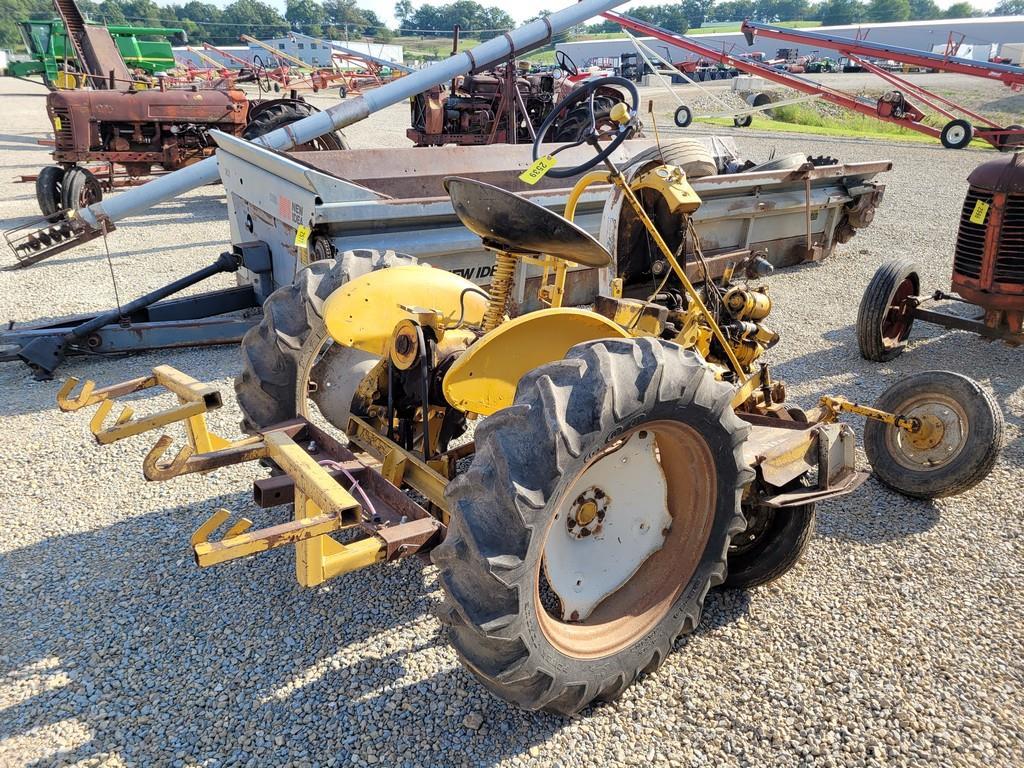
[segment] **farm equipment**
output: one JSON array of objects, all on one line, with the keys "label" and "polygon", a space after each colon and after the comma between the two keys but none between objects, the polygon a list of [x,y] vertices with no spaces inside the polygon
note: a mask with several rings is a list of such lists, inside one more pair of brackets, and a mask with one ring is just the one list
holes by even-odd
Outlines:
[{"label": "farm equipment", "polygon": [[[8,67],[8,74],[15,77],[27,78],[37,75],[41,76],[43,83],[52,89],[76,88],[86,84],[86,69],[80,62],[73,46],[69,44],[64,22],[60,18],[47,20],[30,20],[17,22],[18,28],[30,57],[28,61],[11,63]],[[138,36],[166,36],[186,40],[185,30],[178,28],[121,26],[109,25],[105,28],[129,70],[141,72],[151,76],[175,67],[173,53],[169,42],[140,40]],[[97,25],[85,24],[90,27]]]},{"label": "farm equipment", "polygon": [[[105,163],[109,168],[107,187],[115,165],[123,167],[132,180],[148,175],[154,166],[170,172],[214,155],[215,147],[208,133],[213,129],[250,139],[305,118],[319,110],[295,96],[252,102],[241,89],[194,88],[184,89],[155,88],[140,90],[100,90],[54,91],[47,95],[47,111],[55,134],[54,165],[43,168],[36,179],[36,197],[43,214],[53,220],[61,209],[78,209],[102,201],[104,175],[98,176],[81,164]],[[347,147],[341,134],[330,132],[302,146],[306,149],[342,149]]]},{"label": "farm equipment", "polygon": [[[390,252],[371,254],[379,269],[349,279],[355,253],[315,262],[267,300],[263,322],[243,340],[244,368],[235,385],[250,436],[233,442],[209,431],[204,414],[222,403],[218,392],[165,365],[140,378],[100,389],[68,379],[57,400],[64,411],[99,405],[90,426],[101,445],[182,422],[189,441],[168,460],[172,439],[161,435],[142,464],[147,480],[164,480],[256,460],[272,468],[272,476],[254,482],[254,499],[260,508],[292,504],[291,519],[261,528],[220,508],[190,538],[194,555],[201,568],[294,544],[297,580],[305,587],[377,563],[430,552],[446,596],[440,612],[460,659],[490,692],[526,708],[572,715],[594,701],[614,699],[640,675],[657,669],[679,636],[696,629],[708,590],[720,586],[748,588],[777,579],[797,563],[812,536],[816,502],[853,492],[868,476],[854,466],[854,433],[838,419],[843,412],[866,416],[866,451],[880,479],[904,493],[926,498],[961,492],[984,479],[997,457],[1003,417],[991,398],[965,377],[938,371],[903,380],[883,395],[884,410],[829,396],[808,412],[787,403],[784,383],[773,379],[762,355],[780,339],[766,324],[772,305],[767,286],[751,284],[759,262],[752,254],[699,291],[639,199],[645,192],[659,196],[666,209],[687,218],[702,205],[682,170],[654,158],[627,180],[610,159],[636,127],[638,99],[631,82],[614,78],[632,97],[586,138],[595,155],[575,166],[550,168],[547,176],[579,177],[563,216],[485,182],[450,176],[445,183],[456,214],[495,257],[489,293],[461,277]],[[616,290],[597,299],[594,311],[562,306],[570,264],[607,268],[613,256],[573,222],[575,203],[591,185],[610,185],[626,199],[671,270],[647,301],[626,299]],[[524,262],[542,268],[541,309],[511,320],[507,316],[518,266]],[[127,408],[108,426],[115,398],[158,387],[178,395],[180,405],[140,418]],[[567,147],[548,149],[534,143],[534,159],[561,156]],[[687,257],[701,268],[704,258],[696,240]]]},{"label": "farm equipment", "polygon": [[[247,329],[260,319],[248,310],[258,309],[275,289],[291,283],[296,273],[313,261],[349,251],[378,247],[404,252],[484,286],[493,280],[493,258],[459,219],[442,185],[446,175],[468,176],[520,192],[531,201],[551,210],[563,211],[575,179],[544,179],[530,187],[518,178],[532,164],[530,145],[325,151],[288,156],[230,136],[213,133],[226,195],[233,242],[226,257],[237,273],[238,286],[179,298],[172,294],[219,272],[200,274],[106,313],[0,328],[0,360],[25,361],[39,378],[48,378],[67,355],[121,353],[165,347],[238,343]],[[874,179],[891,166],[884,162],[816,166],[803,156],[774,161],[763,169],[740,158],[730,139],[683,139],[655,147],[651,141],[630,139],[613,152],[612,160],[629,174],[656,154],[686,170],[704,205],[691,216],[713,278],[722,274],[728,262],[756,251],[778,269],[825,256],[870,223],[885,188]],[[566,303],[587,305],[617,277],[631,293],[662,278],[666,265],[654,252],[631,209],[615,191],[599,185],[586,189],[576,202],[574,221],[608,248],[615,260],[610,270],[576,267],[567,274]],[[542,271],[533,267],[518,279],[514,299],[520,312],[536,308],[535,292]],[[658,209],[657,197],[641,197],[675,248],[683,231],[680,218]],[[589,150],[582,147],[559,154],[561,161],[578,165]],[[309,231],[303,248],[295,243],[302,227]],[[690,263],[691,279],[701,277]]]},{"label": "farm equipment", "polygon": [[[916,85],[869,61],[864,50],[874,50],[875,44],[827,35],[745,21],[743,29],[751,46],[757,34],[793,41],[811,41],[815,47],[840,50],[860,67],[896,87],[877,99],[854,95],[822,84],[806,77],[763,64],[747,56],[732,54],[624,14],[605,12],[602,17],[620,24],[624,28],[650,36],[698,55],[861,114],[937,138],[947,148],[959,149],[968,146],[976,136],[1000,150],[1009,150],[1024,141],[1024,127],[1017,125],[1001,127],[984,117],[940,95]],[[919,56],[937,69],[999,80],[1015,86],[1024,82],[1024,68],[966,60],[918,51],[885,47],[889,56],[912,64]],[[925,122],[926,114],[911,101],[908,95],[926,104],[950,121],[940,129]],[[761,106],[735,112],[738,126],[750,125],[750,119],[741,119],[771,106],[767,102]],[[683,105],[677,110],[676,121],[682,128],[689,124],[693,114],[688,106]],[[971,120],[984,126],[976,127]]]},{"label": "farm equipment", "polygon": [[[922,294],[919,268],[909,259],[893,260],[879,267],[866,290],[859,307],[857,329],[860,352],[865,359],[880,362],[892,360],[905,350],[915,320],[976,333],[989,340],[1000,340],[1014,346],[1024,343],[1024,154],[1018,152],[981,164],[968,176],[969,187],[962,209],[954,258],[951,284],[952,294],[937,289],[933,294]],[[944,300],[981,308],[981,316],[974,318],[928,309],[928,302]]]},{"label": "farm equipment", "polygon": [[[590,73],[581,73],[570,57],[563,52],[557,52],[560,77],[553,70],[531,73],[528,62],[511,60],[488,71],[473,73],[446,85],[440,84],[414,97],[411,102],[412,125],[407,131],[408,138],[418,146],[464,145],[533,142],[538,126],[546,119],[555,103],[560,102],[578,85],[590,78]],[[552,123],[550,136],[545,139],[558,143],[573,137],[586,129],[587,105],[568,100],[562,114]],[[617,88],[607,87],[595,94],[598,119],[607,122],[611,109],[625,98]],[[456,31],[452,50],[458,50],[458,36]]]},{"label": "farm equipment", "polygon": [[[473,48],[332,107],[261,137],[260,144],[276,150],[287,150],[366,118],[372,112],[405,100],[461,75],[490,68],[501,62],[544,45],[556,34],[618,4],[622,0],[583,0],[562,10],[531,22],[504,35],[497,36]],[[60,213],[32,225],[19,227],[6,233],[6,238],[20,265],[32,264],[111,232],[119,221],[147,210],[158,203],[200,186],[218,181],[219,175],[216,158],[209,157],[188,167],[166,174],[142,186],[89,206]]]}]

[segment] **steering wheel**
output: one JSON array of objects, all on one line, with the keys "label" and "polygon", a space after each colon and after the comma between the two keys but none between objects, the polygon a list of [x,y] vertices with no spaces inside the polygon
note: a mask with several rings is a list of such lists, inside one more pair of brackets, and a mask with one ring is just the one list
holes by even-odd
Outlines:
[{"label": "steering wheel", "polygon": [[570,76],[575,76],[579,74],[578,68],[569,55],[562,50],[557,50],[555,54],[555,60],[557,65]]},{"label": "steering wheel", "polygon": [[[552,109],[536,132],[532,153],[534,161],[540,157],[540,148],[545,137],[561,113],[576,105],[586,102],[589,108],[589,125],[584,135],[576,141],[558,146],[549,154],[554,155],[565,150],[587,143],[598,149],[600,140],[611,137],[611,141],[590,160],[574,167],[564,168],[552,168],[546,175],[553,178],[565,178],[581,174],[591,169],[609,157],[636,130],[636,116],[639,109],[639,97],[636,84],[622,77],[612,76],[593,79],[583,83],[572,91]],[[625,124],[616,124],[614,128],[598,131],[593,97],[604,86],[618,86],[625,89],[630,96],[629,119]]]}]

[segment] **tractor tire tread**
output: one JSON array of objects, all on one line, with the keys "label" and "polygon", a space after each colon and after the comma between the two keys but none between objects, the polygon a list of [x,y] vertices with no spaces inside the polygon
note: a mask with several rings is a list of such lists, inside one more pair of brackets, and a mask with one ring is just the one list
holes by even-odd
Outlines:
[{"label": "tractor tire tread", "polygon": [[920,289],[919,267],[910,259],[902,258],[888,261],[877,269],[867,287],[859,305],[856,326],[857,338],[860,354],[864,359],[874,362],[888,362],[899,356],[905,349],[905,343],[893,348],[886,348],[882,342],[881,327],[889,308],[889,304],[899,285],[909,277],[913,280],[916,294]]}]

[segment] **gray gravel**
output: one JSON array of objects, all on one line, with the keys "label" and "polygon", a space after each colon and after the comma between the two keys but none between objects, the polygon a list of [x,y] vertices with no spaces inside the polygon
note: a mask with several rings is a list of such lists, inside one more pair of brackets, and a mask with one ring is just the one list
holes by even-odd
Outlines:
[{"label": "gray gravel", "polygon": [[[878,262],[897,253],[915,256],[928,286],[947,287],[956,222],[968,172],[988,154],[859,142],[759,138],[741,134],[741,148],[760,160],[774,150],[835,154],[847,160],[892,159],[889,189],[874,224],[826,262],[773,277],[774,325],[784,340],[772,354],[798,402],[834,391],[870,400],[901,373],[944,367],[972,374],[993,390],[1008,419],[1007,447],[990,480],[962,497],[930,503],[905,500],[871,480],[857,495],[820,506],[818,534],[802,564],[777,584],[749,593],[712,595],[702,625],[655,675],[628,690],[622,699],[571,721],[524,713],[486,694],[438,638],[436,571],[411,562],[373,568],[308,591],[295,585],[291,553],[284,551],[202,572],[191,562],[186,537],[218,505],[268,521],[247,502],[249,474],[241,469],[147,485],[139,473],[145,438],[96,449],[82,415],[59,415],[52,404],[58,383],[34,383],[19,365],[0,365],[0,461],[6,469],[0,487],[0,765],[532,765],[962,765],[1015,766],[1024,753],[1021,568],[1024,492],[1022,352],[965,335],[921,327],[909,352],[892,365],[865,364],[856,353],[853,329],[858,298]],[[109,240],[123,298],[209,262],[228,238],[224,204],[212,186],[127,223]],[[109,306],[113,296],[102,244],[95,243],[27,271],[0,274],[0,317],[22,320]],[[45,163],[43,99],[29,85],[3,79],[4,131],[0,138],[0,219],[7,225],[36,213],[32,187],[9,181]],[[64,372],[107,382],[137,375],[164,361],[230,390],[237,352],[223,349],[167,353],[117,360],[75,360]],[[400,105],[348,132],[357,145],[402,141],[407,105]],[[230,434],[240,414],[228,403],[213,422]],[[168,399],[145,397],[143,407],[156,407]]]}]

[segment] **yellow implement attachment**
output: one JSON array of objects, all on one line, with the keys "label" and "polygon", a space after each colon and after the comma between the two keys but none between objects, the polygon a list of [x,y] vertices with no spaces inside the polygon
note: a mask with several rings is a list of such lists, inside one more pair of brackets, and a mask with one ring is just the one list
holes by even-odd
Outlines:
[{"label": "yellow implement attachment", "polygon": [[[363,453],[355,454],[326,433],[302,419],[281,424],[261,434],[232,442],[209,431],[204,413],[221,405],[220,393],[168,366],[159,366],[150,375],[100,389],[87,380],[78,396],[71,396],[79,382],[70,378],[58,393],[58,406],[65,411],[74,411],[90,405],[99,405],[91,427],[97,441],[104,445],[180,421],[189,440],[169,462],[163,459],[174,441],[162,434],[143,460],[144,477],[156,482],[251,461],[266,461],[277,467],[282,473],[254,482],[254,499],[261,508],[293,503],[292,520],[252,531],[252,521],[244,517],[232,522],[229,510],[219,509],[192,534],[190,542],[198,566],[206,567],[288,545],[296,546],[296,577],[302,586],[315,586],[332,577],[381,561],[404,557],[428,548],[439,542],[444,530],[443,522],[411,500],[399,488],[404,478],[425,480],[438,515],[442,515],[444,476],[412,456],[394,456],[368,445]],[[116,397],[160,386],[176,394],[181,405],[138,419],[126,406],[110,428],[103,425]],[[358,527],[366,535],[341,543],[329,534]],[[354,443],[371,443],[366,437],[369,426],[361,422],[353,425]],[[394,485],[375,470],[382,460]],[[214,532],[227,525],[223,538],[213,541]]]}]

